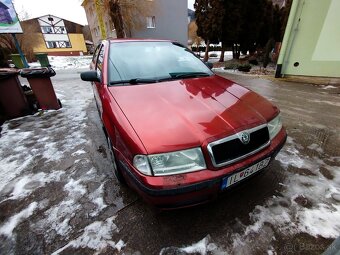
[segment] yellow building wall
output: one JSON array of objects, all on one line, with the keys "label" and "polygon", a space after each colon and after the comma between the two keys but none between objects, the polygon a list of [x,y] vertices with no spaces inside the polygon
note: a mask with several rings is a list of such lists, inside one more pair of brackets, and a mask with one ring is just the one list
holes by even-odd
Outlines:
[{"label": "yellow building wall", "polygon": [[43,37],[43,34],[39,33],[37,33],[38,40],[39,42],[33,49],[34,52],[40,52],[44,53],[53,52],[61,52],[80,51],[86,53],[87,51],[83,34],[72,34],[70,33],[68,34],[72,48],[47,48]]}]

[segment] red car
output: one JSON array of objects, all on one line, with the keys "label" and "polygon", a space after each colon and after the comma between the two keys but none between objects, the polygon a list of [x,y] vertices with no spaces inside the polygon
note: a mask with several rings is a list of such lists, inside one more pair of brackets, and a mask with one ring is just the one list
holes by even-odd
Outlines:
[{"label": "red car", "polygon": [[92,82],[96,102],[108,141],[115,174],[119,182],[125,182],[139,193],[147,202],[164,209],[185,207],[203,203],[215,198],[218,194],[243,181],[268,166],[285,143],[287,134],[282,126],[279,109],[260,95],[231,81],[215,75],[210,68],[185,47],[173,41],[155,40],[116,39],[104,41],[96,49],[91,66],[91,71],[81,73],[82,80]]}]

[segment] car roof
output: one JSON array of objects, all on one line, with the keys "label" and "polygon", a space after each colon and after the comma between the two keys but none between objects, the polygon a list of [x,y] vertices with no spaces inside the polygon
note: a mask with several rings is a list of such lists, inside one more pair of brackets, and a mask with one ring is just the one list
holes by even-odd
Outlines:
[{"label": "car roof", "polygon": [[139,38],[141,39],[135,38],[109,38],[107,39],[110,43],[114,43],[131,42],[173,42],[175,41],[160,39],[150,39],[152,38],[145,39]]}]

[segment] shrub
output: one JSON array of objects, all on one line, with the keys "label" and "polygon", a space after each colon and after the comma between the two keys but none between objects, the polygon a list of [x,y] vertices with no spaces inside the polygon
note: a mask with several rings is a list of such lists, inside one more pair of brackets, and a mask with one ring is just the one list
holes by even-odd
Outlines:
[{"label": "shrub", "polygon": [[257,60],[256,59],[252,59],[248,61],[250,63],[248,64],[254,65],[258,65],[259,64]]},{"label": "shrub", "polygon": [[249,72],[251,68],[251,65],[247,64],[242,64],[244,65],[240,65],[236,68],[240,71],[245,72]]},{"label": "shrub", "polygon": [[234,62],[227,62],[225,65],[224,69],[226,70],[231,69],[235,70],[236,69],[239,67],[239,64]]}]

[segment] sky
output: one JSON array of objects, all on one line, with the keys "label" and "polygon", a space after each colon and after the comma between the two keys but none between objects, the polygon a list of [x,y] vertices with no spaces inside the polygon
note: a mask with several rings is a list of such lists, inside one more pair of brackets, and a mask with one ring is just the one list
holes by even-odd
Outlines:
[{"label": "sky", "polygon": [[[64,19],[72,21],[83,25],[87,24],[86,14],[82,6],[81,7],[82,0],[13,0],[14,7],[20,18],[28,16],[29,18],[33,18],[45,15],[50,14],[60,17]],[[188,8],[193,9],[193,4],[195,0],[188,0]]]},{"label": "sky", "polygon": [[75,22],[83,25],[87,24],[86,14],[82,6],[81,7],[82,0],[13,0],[14,6],[19,17],[25,17],[27,12],[28,17],[33,18],[45,15],[50,14],[57,16],[61,18]]},{"label": "sky", "polygon": [[192,10],[194,10],[193,3],[194,5],[195,0],[188,0],[188,8]]}]

